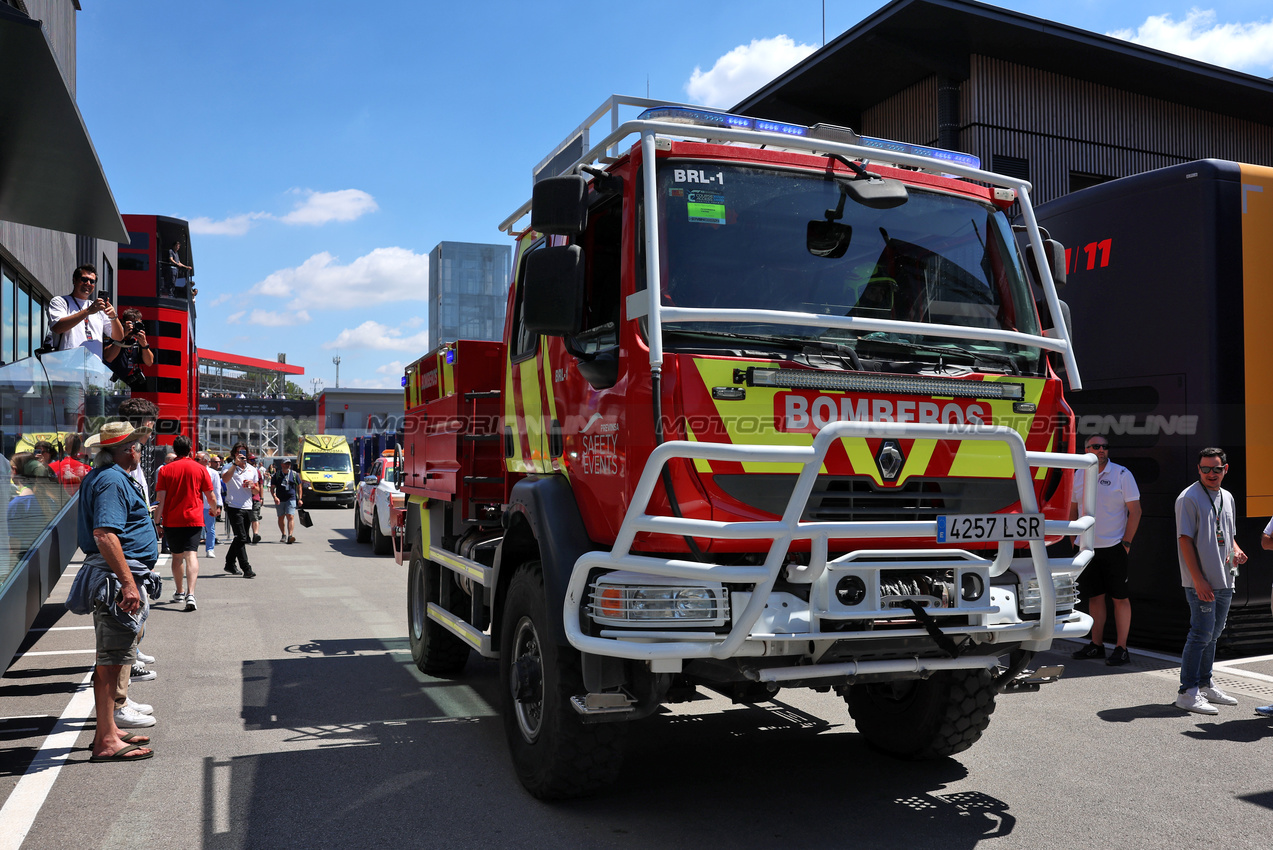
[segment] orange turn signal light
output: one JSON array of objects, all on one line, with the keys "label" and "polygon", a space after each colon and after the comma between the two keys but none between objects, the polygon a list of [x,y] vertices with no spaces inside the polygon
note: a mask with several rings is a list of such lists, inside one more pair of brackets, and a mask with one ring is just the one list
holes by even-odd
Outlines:
[{"label": "orange turn signal light", "polygon": [[598,606],[602,614],[607,617],[618,618],[623,617],[624,601],[624,594],[622,589],[617,587],[608,587],[601,590],[598,600]]}]

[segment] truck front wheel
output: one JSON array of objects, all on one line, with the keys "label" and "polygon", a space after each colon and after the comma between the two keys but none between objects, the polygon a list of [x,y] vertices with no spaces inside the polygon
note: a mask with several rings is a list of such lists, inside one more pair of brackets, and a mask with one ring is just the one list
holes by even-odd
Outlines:
[{"label": "truck front wheel", "polygon": [[858,730],[875,749],[904,759],[930,759],[950,756],[966,750],[981,737],[995,708],[995,689],[990,673],[985,670],[955,670],[938,672],[927,679],[851,685],[845,698]]},{"label": "truck front wheel", "polygon": [[539,561],[520,567],[509,586],[502,618],[500,661],[504,726],[517,776],[529,793],[540,799],[561,799],[591,794],[612,782],[618,774],[623,757],[626,723],[584,724],[570,703],[570,697],[584,692],[579,654],[570,646],[559,646],[553,641]]},{"label": "truck front wheel", "polygon": [[427,603],[439,601],[438,586],[441,568],[426,559],[422,553],[422,545],[413,548],[408,570],[408,635],[413,660],[420,671],[429,675],[455,675],[462,671],[468,661],[470,646],[427,616]]}]

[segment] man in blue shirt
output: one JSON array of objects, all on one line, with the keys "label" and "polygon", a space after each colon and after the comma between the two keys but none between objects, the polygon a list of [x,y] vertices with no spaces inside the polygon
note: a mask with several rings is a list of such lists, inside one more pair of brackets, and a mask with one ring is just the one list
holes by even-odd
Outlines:
[{"label": "man in blue shirt", "polygon": [[107,422],[98,435],[100,449],[94,469],[82,480],[77,541],[86,555],[75,587],[92,606],[97,652],[94,686],[97,724],[90,761],[134,761],[152,757],[153,751],[144,746],[150,739],[136,735],[123,736],[115,722],[119,674],[136,660],[137,645],[149,608],[146,594],[137,585],[157,579],[152,569],[158,557],[157,537],[142,490],[130,473],[140,464],[141,443],[149,434],[149,429],[135,429],[127,422]]}]

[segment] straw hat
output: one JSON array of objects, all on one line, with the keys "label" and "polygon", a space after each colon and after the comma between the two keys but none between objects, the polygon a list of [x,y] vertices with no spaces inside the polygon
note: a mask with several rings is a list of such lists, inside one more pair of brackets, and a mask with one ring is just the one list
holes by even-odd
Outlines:
[{"label": "straw hat", "polygon": [[146,427],[135,429],[130,423],[121,421],[106,422],[98,433],[87,438],[84,444],[86,449],[111,449],[125,446],[133,442],[143,440],[150,436],[152,430]]}]

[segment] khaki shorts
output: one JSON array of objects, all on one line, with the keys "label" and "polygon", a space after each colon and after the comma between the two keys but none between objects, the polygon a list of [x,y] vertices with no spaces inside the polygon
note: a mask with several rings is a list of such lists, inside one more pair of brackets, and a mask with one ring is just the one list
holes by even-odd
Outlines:
[{"label": "khaki shorts", "polygon": [[140,633],[132,631],[122,624],[111,614],[109,606],[99,602],[95,607],[93,615],[96,644],[96,666],[132,666],[137,659],[136,651]]}]

